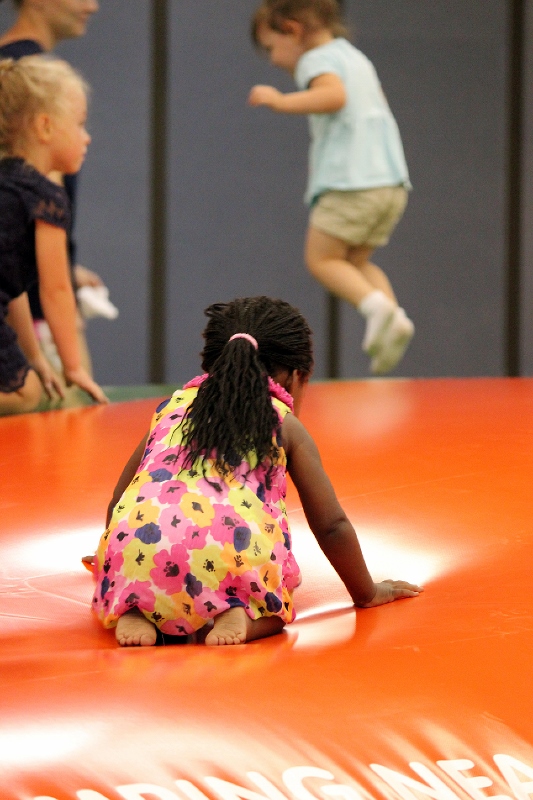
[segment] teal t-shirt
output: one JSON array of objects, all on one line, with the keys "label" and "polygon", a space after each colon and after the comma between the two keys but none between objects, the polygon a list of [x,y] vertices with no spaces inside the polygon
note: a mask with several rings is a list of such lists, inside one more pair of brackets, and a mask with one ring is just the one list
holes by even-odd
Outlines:
[{"label": "teal t-shirt", "polygon": [[311,140],[309,164],[309,178],[304,201],[310,204],[328,190],[355,190],[398,185],[410,186],[408,172],[399,130],[386,99],[374,67],[367,57],[343,37],[307,51],[298,62],[295,73],[295,81],[300,90],[307,89],[311,81],[322,74],[331,73],[338,75],[344,84],[347,98],[345,106],[335,114],[309,114]]}]

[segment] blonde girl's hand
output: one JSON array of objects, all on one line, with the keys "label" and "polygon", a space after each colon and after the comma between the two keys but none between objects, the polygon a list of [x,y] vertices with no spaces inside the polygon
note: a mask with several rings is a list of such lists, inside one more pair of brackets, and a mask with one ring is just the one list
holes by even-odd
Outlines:
[{"label": "blonde girl's hand", "polygon": [[392,602],[404,598],[415,597],[424,591],[423,587],[409,583],[405,581],[387,579],[376,584],[376,593],[370,602],[360,606],[363,608],[369,608]]},{"label": "blonde girl's hand", "polygon": [[252,88],[248,100],[249,105],[256,107],[259,106],[266,106],[274,110],[278,110],[280,106],[280,102],[283,97],[283,93],[271,86],[265,85],[257,85]]},{"label": "blonde girl's hand", "polygon": [[64,394],[62,386],[56,374],[43,354],[39,354],[28,362],[37,373],[45,391],[49,399],[53,399],[56,392],[62,400],[64,398]]},{"label": "blonde girl's hand", "polygon": [[75,369],[65,370],[65,379],[68,385],[74,384],[86,392],[97,402],[103,404],[109,403],[109,400],[99,385],[94,381],[83,367],[79,367]]}]

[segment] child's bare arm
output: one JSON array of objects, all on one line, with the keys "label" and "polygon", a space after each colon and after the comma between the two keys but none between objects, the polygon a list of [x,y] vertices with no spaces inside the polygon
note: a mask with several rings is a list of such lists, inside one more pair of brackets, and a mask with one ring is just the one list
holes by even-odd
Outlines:
[{"label": "child's bare arm", "polygon": [[23,293],[12,300],[8,307],[7,322],[17,334],[18,343],[30,365],[37,373],[48,396],[52,398],[55,390],[62,399],[64,395],[61,385],[54,372],[41,350],[35,334],[27,292]]},{"label": "child's bare arm", "polygon": [[343,108],[346,102],[346,93],[344,85],[340,78],[335,73],[325,73],[312,80],[308,89],[284,94],[271,86],[257,85],[252,88],[249,97],[249,104],[253,106],[266,106],[278,112],[300,114],[323,113],[334,113]]},{"label": "child's bare arm", "polygon": [[77,336],[77,315],[75,299],[68,266],[66,236],[65,231],[38,218],[35,223],[35,241],[39,280],[39,293],[45,317],[50,326],[62,362],[67,383],[74,383],[87,392],[92,398],[101,403],[108,402],[104,393],[82,366]]},{"label": "child's bare arm", "polygon": [[149,434],[147,433],[138,445],[126,464],[119,478],[114,490],[113,495],[108,507],[106,519],[106,527],[108,527],[113,510],[120,498],[133,479],[142,459],[146,446]]},{"label": "child's bare arm", "polygon": [[282,426],[283,443],[287,453],[289,473],[298,491],[307,520],[322,550],[345,585],[356,606],[367,607],[383,604],[402,597],[416,596],[422,588],[403,581],[387,581],[375,584],[368,570],[355,531],[338,501],[333,488],[323,468],[318,450],[312,438],[301,423],[292,415],[287,415]]}]

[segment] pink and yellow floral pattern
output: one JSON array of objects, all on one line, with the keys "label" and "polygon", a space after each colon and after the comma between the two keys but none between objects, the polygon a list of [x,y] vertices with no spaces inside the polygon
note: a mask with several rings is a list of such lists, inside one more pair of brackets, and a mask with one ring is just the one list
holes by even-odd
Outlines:
[{"label": "pink and yellow floral pattern", "polygon": [[[164,633],[174,635],[189,634],[202,627],[213,617],[232,607],[242,606],[251,619],[275,614],[290,623],[294,617],[292,592],[300,582],[300,571],[291,550],[291,540],[285,504],[286,484],[286,456],[278,441],[280,456],[277,466],[268,474],[264,464],[253,467],[246,460],[224,478],[208,462],[205,475],[201,467],[183,470],[184,453],[180,451],[181,433],[180,424],[204,377],[200,375],[159,406],[154,415],[145,453],[134,478],[116,506],[109,526],[101,538],[95,560],[96,589],[93,600],[93,609],[105,627],[113,627],[122,614],[136,607]],[[271,398],[280,420],[292,409],[292,398],[277,384],[270,379]]]}]

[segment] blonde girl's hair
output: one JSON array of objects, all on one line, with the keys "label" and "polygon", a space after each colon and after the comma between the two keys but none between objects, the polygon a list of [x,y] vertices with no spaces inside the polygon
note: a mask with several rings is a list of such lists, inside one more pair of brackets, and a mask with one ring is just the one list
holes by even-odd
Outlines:
[{"label": "blonde girl's hair", "polygon": [[301,23],[307,32],[313,32],[322,28],[328,29],[336,37],[348,35],[348,28],[343,24],[340,6],[337,0],[264,0],[252,17],[251,30],[252,40],[256,46],[260,46],[259,37],[259,29],[263,25],[281,33],[286,33],[286,22],[292,20]]},{"label": "blonde girl's hair", "polygon": [[0,159],[9,155],[14,151],[17,144],[24,140],[25,132],[35,115],[41,112],[60,112],[64,106],[66,87],[74,85],[78,85],[85,94],[90,89],[80,74],[65,61],[44,55],[23,56],[20,60],[8,59],[0,60]]}]

